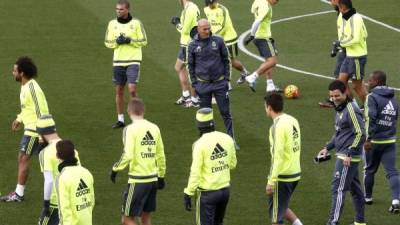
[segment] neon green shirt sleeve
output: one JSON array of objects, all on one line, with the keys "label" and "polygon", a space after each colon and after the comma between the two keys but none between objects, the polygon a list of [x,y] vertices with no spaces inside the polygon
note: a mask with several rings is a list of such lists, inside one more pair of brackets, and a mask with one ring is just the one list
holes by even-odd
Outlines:
[{"label": "neon green shirt sleeve", "polygon": [[128,166],[130,162],[133,158],[133,154],[135,146],[135,137],[133,134],[133,129],[129,129],[132,127],[127,127],[124,129],[123,136],[124,150],[121,157],[119,161],[115,163],[112,169],[114,171],[120,171],[124,169]]},{"label": "neon green shirt sleeve", "polygon": [[199,185],[200,181],[200,176],[202,168],[203,160],[203,155],[201,149],[202,148],[196,147],[196,143],[194,143],[193,146],[192,159],[192,163],[190,171],[190,175],[188,183],[187,188],[184,189],[184,193],[185,193],[191,196],[194,195],[195,192]]}]

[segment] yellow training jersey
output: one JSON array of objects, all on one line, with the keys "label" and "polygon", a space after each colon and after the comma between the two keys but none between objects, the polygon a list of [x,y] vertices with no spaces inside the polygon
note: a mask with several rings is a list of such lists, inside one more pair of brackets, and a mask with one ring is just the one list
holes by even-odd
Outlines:
[{"label": "yellow training jersey", "polygon": [[222,5],[217,3],[216,8],[213,9],[209,7],[210,6],[204,8],[204,13],[206,14],[207,18],[211,25],[211,29],[213,33],[213,34],[221,36],[224,40],[227,45],[231,45],[237,42],[237,34],[233,26],[229,13],[228,9]]},{"label": "yellow training jersey", "polygon": [[[113,66],[126,66],[134,64],[140,64],[142,60],[142,47],[147,46],[147,39],[145,31],[143,25],[139,19],[133,18],[129,22],[125,23],[121,23],[116,19],[110,21],[108,25],[105,37],[105,46],[108,48],[114,49]],[[116,40],[121,34],[126,37],[131,38],[131,43],[127,44],[117,45]]]},{"label": "yellow training jersey", "polygon": [[17,115],[17,119],[16,120],[23,123],[25,131],[24,130],[24,135],[35,136],[39,136],[36,132],[36,124],[39,117],[44,114],[49,114],[49,111],[47,103],[46,98],[42,90],[38,84],[34,79],[30,79],[28,82],[21,86],[20,98],[21,108],[21,113]]},{"label": "yellow training jersey", "polygon": [[255,34],[255,38],[262,39],[266,39],[271,37],[272,35],[271,31],[272,11],[272,7],[267,0],[255,0],[252,5],[251,11],[254,15],[255,19],[261,22]]},{"label": "yellow training jersey", "polygon": [[342,14],[340,14],[337,20],[338,38],[340,45],[346,49],[346,55],[350,57],[357,57],[367,55],[367,45],[366,41],[368,34],[364,23],[362,18],[360,14],[356,13],[347,20],[343,19]]},{"label": "yellow training jersey", "polygon": [[93,186],[94,183],[92,174],[85,168],[81,166],[77,165],[75,166],[67,166],[63,168],[58,179],[57,184],[57,191],[59,198],[59,207],[60,225],[92,225],[92,213],[95,203],[94,187]]},{"label": "yellow training jersey", "polygon": [[[51,194],[50,203],[53,207],[58,205],[58,201],[56,191],[56,181],[59,175],[59,172],[58,167],[61,161],[57,158],[56,153],[57,155],[56,144],[62,139],[58,139],[56,140],[50,141],[48,145],[39,153],[39,160],[40,164],[41,172],[48,171],[52,173],[53,179],[53,190]],[[77,151],[75,151],[75,156],[78,160],[78,164],[79,162],[79,156]]]},{"label": "yellow training jersey", "polygon": [[217,190],[226,187],[230,185],[230,170],[234,169],[237,163],[236,152],[233,139],[228,135],[224,133],[216,131],[213,131],[202,135],[193,145],[193,153],[192,151],[193,158],[187,187],[184,189],[184,193],[192,196],[197,189],[204,190]]},{"label": "yellow training jersey", "polygon": [[112,169],[114,171],[121,171],[129,165],[129,179],[128,183],[141,183],[157,181],[157,177],[164,177],[166,172],[166,162],[163,143],[160,131],[158,126],[144,119],[140,120],[136,120],[124,129],[123,139],[124,149],[123,153],[119,161],[115,163]]},{"label": "yellow training jersey", "polygon": [[291,116],[286,114],[282,114],[275,119],[269,131],[269,135],[271,159],[271,166],[269,175],[268,180],[268,184],[274,185],[273,184],[278,181],[285,181],[289,182],[299,180],[301,175],[300,159],[301,147],[301,137],[300,128],[298,122],[295,118]]},{"label": "yellow training jersey", "polygon": [[183,46],[187,46],[188,44],[191,40],[190,33],[191,29],[195,26],[197,26],[197,22],[200,18],[200,11],[197,5],[194,3],[190,1],[191,2],[187,2],[185,6],[183,11],[181,13],[180,19],[181,23],[176,26],[176,28],[181,35],[180,40],[180,45]]}]

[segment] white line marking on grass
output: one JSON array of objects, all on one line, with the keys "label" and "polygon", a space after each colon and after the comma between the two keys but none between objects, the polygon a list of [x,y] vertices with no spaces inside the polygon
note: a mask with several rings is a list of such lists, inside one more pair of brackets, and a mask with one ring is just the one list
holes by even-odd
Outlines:
[{"label": "white line marking on grass", "polygon": [[[400,29],[387,24],[379,21],[363,14],[359,13],[362,17],[372,22],[385,27],[394,31],[399,32],[400,32]],[[326,0],[319,0],[322,2],[328,4],[330,4],[330,2]]]},{"label": "white line marking on grass", "polygon": [[[307,75],[321,78],[326,79],[335,80],[332,76],[320,74],[315,73],[302,70],[280,64],[278,64],[275,66],[290,71],[298,73]],[[248,30],[243,33],[240,36],[238,40],[238,46],[240,50],[251,57],[252,57],[262,62],[264,61],[264,58],[253,53],[248,50],[244,45],[244,41],[245,37],[249,34],[251,30]],[[273,21],[272,20],[272,24],[293,20],[300,19],[305,17],[309,17],[313,16],[326,14],[335,12],[334,10],[330,10],[328,11],[324,11],[313,13],[296,16],[281,19]],[[400,88],[391,87],[396,91],[400,91]]]}]

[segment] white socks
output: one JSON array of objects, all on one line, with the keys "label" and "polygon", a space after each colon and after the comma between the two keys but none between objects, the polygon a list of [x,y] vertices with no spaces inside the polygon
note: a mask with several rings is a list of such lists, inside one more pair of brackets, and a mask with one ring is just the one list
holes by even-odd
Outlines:
[{"label": "white socks", "polygon": [[25,185],[23,185],[17,184],[15,192],[19,195],[17,196],[22,196],[20,197],[24,196],[24,193]]},{"label": "white socks", "polygon": [[275,90],[275,86],[273,80],[272,79],[268,79],[266,80],[267,86],[267,91],[274,91]]},{"label": "white socks", "polygon": [[190,96],[190,94],[189,90],[185,90],[187,91],[182,91],[182,96],[186,98]]},{"label": "white socks", "polygon": [[118,121],[125,123],[124,122],[124,114],[118,114]]},{"label": "white socks", "polygon": [[395,199],[393,200],[392,201],[392,205],[395,205],[400,204],[400,203],[399,199]]},{"label": "white socks", "polygon": [[253,72],[251,75],[247,76],[245,77],[247,78],[245,78],[247,82],[252,83],[254,83],[259,76],[257,73],[258,72]]},{"label": "white socks", "polygon": [[196,103],[200,102],[199,101],[198,97],[192,96],[191,99],[192,102]]},{"label": "white socks", "polygon": [[296,219],[293,223],[292,225],[303,225],[302,222],[298,219]]}]

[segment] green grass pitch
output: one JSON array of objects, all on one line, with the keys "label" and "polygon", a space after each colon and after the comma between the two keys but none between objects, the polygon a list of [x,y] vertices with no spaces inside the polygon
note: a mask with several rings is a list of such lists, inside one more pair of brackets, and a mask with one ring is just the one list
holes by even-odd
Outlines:
[{"label": "green grass pitch", "polygon": [[[46,95],[50,110],[56,121],[60,136],[75,141],[83,163],[94,174],[97,205],[93,215],[95,225],[120,224],[121,195],[127,180],[126,173],[120,173],[116,185],[109,181],[108,174],[113,163],[118,160],[122,150],[121,130],[112,130],[111,126],[115,119],[114,91],[111,80],[112,51],[105,48],[103,42],[106,26],[109,20],[115,17],[115,2],[108,0],[17,0],[0,0],[0,7],[0,131],[0,192],[4,194],[15,189],[17,169],[17,152],[22,132],[12,133],[10,126],[19,110],[19,84],[13,81],[11,74],[12,66],[18,56],[27,55],[33,57],[39,67],[39,82]],[[178,79],[173,68],[178,50],[178,33],[169,22],[171,16],[179,15],[181,10],[176,0],[132,1],[132,14],[143,22],[147,33],[149,45],[143,49],[144,54],[138,93],[145,101],[147,108],[146,117],[160,126],[164,141],[167,160],[167,188],[158,194],[158,208],[152,219],[154,225],[183,225],[194,224],[194,213],[184,211],[182,199],[191,161],[191,146],[198,136],[194,120],[195,109],[185,109],[172,104],[180,94]],[[285,101],[285,111],[299,119],[302,131],[302,163],[303,175],[290,206],[306,225],[320,225],[326,222],[331,202],[330,193],[331,174],[334,166],[333,161],[319,165],[313,164],[312,158],[332,135],[334,111],[317,108],[317,102],[326,97],[329,80],[312,77],[277,68],[274,72],[274,80],[281,87],[295,83],[301,90],[301,99]],[[257,93],[253,93],[244,85],[239,87],[235,85],[231,95],[231,105],[237,139],[242,148],[238,153],[238,167],[232,174],[231,198],[226,215],[225,225],[254,225],[269,224],[265,191],[266,178],[269,167],[269,146],[267,140],[267,132],[272,120],[266,118],[263,106],[264,82],[259,78]],[[279,63],[311,72],[331,75],[335,60],[329,57],[331,43],[336,37],[336,14],[331,13],[275,24],[271,28],[279,50]],[[369,35],[368,40],[369,54],[366,73],[382,68],[388,73],[390,86],[400,87],[399,69],[400,47],[400,33],[365,20]],[[31,168],[24,203],[6,204],[0,203],[0,225],[21,225],[36,224],[42,206],[43,180],[37,157],[31,160]],[[389,189],[382,167],[377,175],[374,195],[375,205],[366,207],[366,218],[369,225],[385,225],[398,224],[399,216],[391,215],[387,212],[390,200]],[[400,29],[399,11],[400,4],[399,0],[371,1],[353,0],[358,12]],[[280,1],[274,9],[274,20],[300,15],[330,10],[331,6],[317,0]],[[252,0],[220,0],[229,9],[236,29],[239,34],[249,29],[253,20],[250,10]],[[351,223],[354,213],[349,194],[341,221],[344,225]],[[239,57],[249,70],[254,70],[260,63],[242,52]],[[217,130],[224,130],[222,120],[216,110]],[[204,0],[194,0],[202,9]],[[236,81],[239,72],[234,71],[233,76]]]}]

